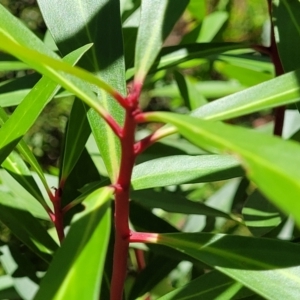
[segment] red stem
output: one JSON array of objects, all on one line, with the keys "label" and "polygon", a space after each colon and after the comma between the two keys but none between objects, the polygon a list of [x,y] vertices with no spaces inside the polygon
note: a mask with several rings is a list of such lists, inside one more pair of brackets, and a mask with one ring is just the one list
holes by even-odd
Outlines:
[{"label": "red stem", "polygon": [[134,249],[134,251],[136,258],[138,270],[138,272],[142,271],[145,267],[146,266],[144,254],[144,251],[140,249]]},{"label": "red stem", "polygon": [[122,153],[120,170],[118,179],[115,185],[116,190],[115,195],[115,240],[113,260],[113,272],[112,277],[110,299],[113,300],[122,300],[124,283],[127,275],[127,260],[129,244],[129,239],[130,233],[128,221],[129,217],[129,196],[132,170],[134,165],[135,157],[134,148],[136,123],[134,117],[137,111],[137,97],[134,104],[134,100],[132,97],[128,103],[128,107],[126,107],[126,112],[123,130],[120,140]]},{"label": "red stem", "polygon": [[60,243],[61,244],[65,236],[64,231],[63,216],[63,212],[61,208],[61,192],[62,192],[60,188],[59,188],[55,190],[55,194],[53,197],[52,193],[50,198],[53,204],[54,210],[54,214],[51,215],[51,219],[53,222],[55,226],[56,230]]}]

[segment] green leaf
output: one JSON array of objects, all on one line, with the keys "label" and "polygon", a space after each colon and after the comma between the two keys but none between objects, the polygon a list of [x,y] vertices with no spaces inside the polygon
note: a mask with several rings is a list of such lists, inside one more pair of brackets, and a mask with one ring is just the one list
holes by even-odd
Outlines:
[{"label": "green leaf", "polygon": [[[160,300],[182,300],[186,299],[191,300],[213,300],[218,299],[226,300],[241,299],[247,296],[253,294],[245,288],[244,288],[242,284],[228,277],[221,273],[216,271],[213,271],[203,275],[183,286],[178,288],[171,292],[157,299]],[[219,297],[221,294],[221,298]]]},{"label": "green leaf", "polygon": [[[0,219],[12,232],[12,233],[30,249],[48,263],[51,259],[52,253],[57,249],[57,245],[47,232],[45,228],[39,223],[37,219],[32,216],[28,211],[18,205],[18,201],[13,197],[9,194],[4,192],[0,192]],[[22,220],[22,225],[20,225],[20,220]]]},{"label": "green leaf", "polygon": [[[36,70],[59,84],[76,95],[90,106],[97,110],[100,115],[107,115],[102,105],[100,105],[90,86],[85,83],[85,81],[97,86],[112,95],[118,95],[118,93],[109,85],[102,80],[96,77],[90,73],[80,68],[74,67],[55,58],[57,57],[54,52],[52,52],[28,29],[18,20],[13,17],[6,9],[0,6],[0,35],[2,42],[0,45],[0,49],[13,55],[22,60]],[[61,72],[73,75],[75,76],[67,76]],[[33,46],[35,50],[32,50]],[[47,53],[45,55],[41,53]]]},{"label": "green leaf", "polygon": [[136,45],[135,62],[135,71],[136,69],[135,81],[140,84],[144,81],[145,77],[159,52],[165,39],[171,31],[173,27],[180,17],[187,6],[189,1],[185,0],[174,0],[170,1],[166,0],[144,0],[141,4],[141,14]]},{"label": "green leaf", "polygon": [[199,108],[192,112],[192,115],[201,118],[209,120],[224,120],[248,114],[261,110],[283,105],[294,103],[300,100],[300,88],[299,84],[300,70],[299,70],[278,77],[253,87],[215,101],[209,103]]},{"label": "green leaf", "polygon": [[298,254],[300,250],[300,245],[278,240],[277,240],[218,234],[199,233],[191,234],[174,233],[172,234],[145,234],[148,243],[156,243],[174,248],[199,260],[211,266],[241,283],[250,289],[266,298],[271,300],[278,299],[298,299],[300,290],[299,286],[300,282],[300,259]]},{"label": "green leaf", "polygon": [[228,13],[224,11],[215,11],[204,18],[201,27],[200,33],[197,39],[197,42],[210,42],[220,30],[228,18]]},{"label": "green leaf", "polygon": [[88,138],[91,132],[86,114],[86,107],[82,102],[75,98],[69,118],[67,126],[64,147],[60,180],[64,182],[71,172],[79,158],[84,148]]},{"label": "green leaf", "polygon": [[222,217],[228,219],[232,219],[237,220],[233,216],[222,211],[209,206],[205,204],[200,202],[196,202],[188,200],[182,194],[174,192],[170,192],[165,190],[160,192],[154,190],[148,189],[147,190],[137,191],[131,191],[131,199],[135,202],[150,209],[155,208],[159,208],[169,212],[187,214],[195,214],[217,217]]},{"label": "green leaf", "polygon": [[[40,166],[35,158],[24,142],[20,140],[31,127],[39,116],[45,106],[52,98],[58,90],[59,86],[44,76],[34,87],[15,110],[8,120],[8,118],[3,109],[0,109],[0,120],[3,125],[0,130],[0,162],[3,161],[12,150],[19,142],[18,149],[27,161],[37,173],[49,194],[50,191]],[[65,60],[71,63],[76,63],[81,56],[91,47],[85,46],[79,49],[78,49],[66,56]],[[39,199],[42,204],[44,199]],[[30,114],[26,113],[30,110]]]},{"label": "green leaf", "polygon": [[197,156],[178,155],[174,156],[169,156],[148,161],[140,164],[134,167],[132,177],[132,186],[134,190],[173,185],[176,185],[189,182],[206,182],[222,180],[242,176],[243,174],[242,170],[239,168],[239,164],[237,160],[227,155],[203,155]]},{"label": "green leaf", "polygon": [[[58,0],[50,2],[46,0],[39,0],[38,2],[48,27],[60,51],[65,54],[71,51],[75,48],[87,43],[93,43],[94,45],[90,52],[87,53],[79,65],[97,75],[97,78],[105,80],[121,94],[126,94],[125,73],[125,67],[122,38],[122,29],[120,17],[120,12],[119,1],[115,0],[96,0],[87,2],[83,0],[76,0],[76,6],[73,0],[67,0],[62,3]],[[120,163],[120,148],[119,141],[111,130],[95,111],[91,110],[88,114],[89,121],[96,141],[111,180],[115,181],[117,177]],[[123,124],[124,114],[123,109],[108,95],[98,88],[95,91],[101,103],[109,113],[119,124]],[[68,17],[61,17],[61,11],[68,11]]]},{"label": "green leaf", "polygon": [[34,197],[41,203],[43,207],[47,209],[47,205],[39,188],[37,184],[33,178],[31,173],[27,166],[20,156],[15,152],[12,152],[4,161],[1,165],[18,183],[22,186]]},{"label": "green leaf", "polygon": [[[281,62],[285,72],[288,72],[300,68],[300,61],[297,49],[299,48],[300,44],[300,9],[299,11],[300,5],[299,1],[293,1],[282,0],[278,1],[273,1],[273,8],[272,15],[274,16],[273,21],[275,26],[276,32],[276,40],[277,46],[279,53]],[[289,38],[293,36],[293,39]]]},{"label": "green leaf", "polygon": [[17,60],[13,57],[9,55],[2,53],[0,53],[0,72],[7,71],[11,71],[24,70],[29,69],[28,65],[24,64],[24,63]]},{"label": "green leaf", "polygon": [[178,72],[174,72],[175,79],[177,83],[182,99],[183,98],[185,105],[190,109],[188,110],[193,110],[207,103],[207,101],[201,94],[196,87],[196,84],[195,79],[193,83],[193,78],[187,76],[183,76],[182,74]]},{"label": "green leaf", "polygon": [[170,113],[148,113],[145,120],[152,121],[168,122],[177,127],[180,133],[196,145],[209,151],[216,152],[231,153],[239,159],[246,170],[248,176],[260,189],[264,194],[285,212],[291,214],[295,219],[298,224],[300,224],[300,204],[298,200],[300,192],[300,169],[298,168],[300,147],[297,143],[290,141],[286,141],[251,130],[218,123],[201,120],[188,116],[177,115]]},{"label": "green leaf", "polygon": [[5,273],[10,275],[13,281],[14,286],[19,295],[25,300],[31,300],[36,292],[38,288],[38,284],[39,280],[36,274],[35,266],[32,263],[23,253],[21,253],[17,246],[10,245],[10,246],[5,245],[0,248],[1,254],[0,258],[1,264],[5,271]]},{"label": "green leaf", "polygon": [[240,66],[233,65],[225,62],[217,61],[214,64],[214,68],[220,73],[224,76],[231,79],[235,79],[245,86],[251,86],[256,85],[265,81],[272,79],[274,77],[270,74],[265,73]]},{"label": "green leaf", "polygon": [[75,216],[65,240],[63,242],[61,247],[56,254],[46,274],[41,283],[40,288],[34,299],[50,300],[71,299],[89,299],[94,300],[98,299],[102,275],[110,232],[110,215],[109,200],[113,193],[113,189],[109,187],[96,190],[85,199],[85,210]]},{"label": "green leaf", "polygon": [[260,236],[264,235],[282,223],[285,218],[283,214],[271,203],[257,190],[250,195],[245,204],[242,210],[243,217],[246,225],[253,235]]},{"label": "green leaf", "polygon": [[157,59],[154,64],[155,70],[160,69],[168,68],[193,59],[198,58],[212,57],[215,55],[228,51],[236,49],[246,48],[250,47],[246,44],[232,43],[191,43],[187,44],[182,44],[174,46],[170,46],[162,48]]},{"label": "green leaf", "polygon": [[[252,113],[258,111],[266,109],[298,102],[300,99],[300,87],[298,83],[300,76],[300,70],[298,70],[278,77],[258,85],[233,94],[209,103],[200,107],[191,113],[192,116],[203,119],[216,121],[229,119]],[[164,127],[156,131],[156,135],[166,136],[175,133],[176,129],[173,127]]]}]

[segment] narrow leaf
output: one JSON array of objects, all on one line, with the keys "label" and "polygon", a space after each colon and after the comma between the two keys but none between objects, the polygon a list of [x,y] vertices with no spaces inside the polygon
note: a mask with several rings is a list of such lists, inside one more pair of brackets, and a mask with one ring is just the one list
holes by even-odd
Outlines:
[{"label": "narrow leaf", "polygon": [[[274,23],[276,30],[276,41],[280,57],[280,60],[285,71],[288,72],[300,68],[300,61],[297,50],[300,45],[300,4],[298,1],[293,1],[281,0],[279,1],[273,1],[273,10],[272,14],[274,17]],[[293,36],[293,39],[289,38]]]},{"label": "narrow leaf", "polygon": [[180,133],[196,145],[212,152],[228,152],[233,154],[239,159],[246,170],[248,177],[253,180],[264,194],[285,212],[290,214],[294,217],[298,224],[300,224],[300,204],[298,200],[300,192],[300,170],[297,165],[300,164],[300,158],[298,154],[300,150],[299,144],[291,141],[284,141],[278,138],[262,134],[248,129],[235,127],[219,123],[200,120],[192,117],[179,115],[168,113],[149,113],[145,119],[153,121],[169,122],[177,127]]},{"label": "narrow leaf", "polygon": [[187,6],[189,1],[185,0],[174,0],[170,1],[166,0],[143,0],[141,6],[140,26],[139,27],[136,45],[135,66],[136,73],[135,80],[137,83],[142,84],[146,75],[158,54],[165,39],[171,31],[173,27],[180,17]]},{"label": "narrow leaf", "polygon": [[277,240],[257,238],[218,234],[208,234],[204,233],[190,234],[175,233],[173,234],[145,234],[147,240],[151,243],[156,243],[168,246],[174,248],[199,260],[206,263],[239,282],[255,292],[270,300],[291,299],[298,299],[300,290],[300,259],[298,254],[300,250],[300,245],[283,241]]},{"label": "narrow leaf", "polygon": [[85,210],[75,216],[68,234],[61,247],[56,254],[52,263],[41,283],[40,288],[34,299],[51,300],[76,299],[89,299],[94,300],[98,299],[106,253],[110,232],[110,210],[108,201],[112,195],[113,189],[109,187],[95,190],[85,201]]},{"label": "narrow leaf", "polygon": [[[120,16],[119,0],[100,0],[87,2],[83,0],[76,0],[76,6],[73,0],[67,0],[62,3],[58,0],[51,1],[43,0],[38,1],[48,28],[57,44],[60,51],[65,54],[84,44],[93,43],[93,48],[85,56],[81,62],[80,65],[96,75],[95,78],[105,80],[121,94],[126,94],[125,73],[125,67],[122,38],[122,28]],[[94,110],[88,111],[88,118],[91,125],[92,131],[110,177],[114,182],[118,174],[120,159],[120,148],[119,141],[110,129]],[[94,91],[101,103],[109,113],[119,124],[123,124],[124,114],[123,110],[113,98],[105,93],[100,88],[95,88]],[[68,17],[62,17],[62,11],[68,11]]]},{"label": "narrow leaf", "polygon": [[176,156],[169,156],[148,161],[140,164],[134,167],[132,177],[132,186],[134,190],[173,185],[191,182],[206,182],[222,180],[238,177],[243,175],[242,171],[239,167],[239,162],[235,159],[227,155],[202,155],[198,156],[178,155]]}]

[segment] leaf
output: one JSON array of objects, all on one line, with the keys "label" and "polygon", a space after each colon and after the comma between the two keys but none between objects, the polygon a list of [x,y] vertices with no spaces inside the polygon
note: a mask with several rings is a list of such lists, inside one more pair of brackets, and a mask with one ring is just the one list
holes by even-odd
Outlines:
[{"label": "leaf", "polygon": [[138,203],[143,206],[145,206],[150,209],[155,208],[159,208],[169,212],[187,214],[196,214],[216,217],[220,217],[237,220],[232,216],[222,211],[209,206],[205,204],[200,202],[196,202],[188,200],[181,194],[174,192],[170,192],[165,190],[160,192],[150,189],[139,191],[131,191],[131,197],[133,201]]},{"label": "leaf", "polygon": [[244,48],[248,48],[248,44],[236,43],[190,43],[188,44],[182,44],[174,46],[170,46],[162,48],[157,59],[155,61],[154,65],[151,69],[158,70],[168,68],[193,59],[198,58],[196,59],[203,58],[212,56],[231,50]]},{"label": "leaf", "polygon": [[270,74],[267,74],[260,71],[253,70],[242,66],[238,66],[234,65],[224,62],[220,61],[216,61],[214,64],[214,68],[220,73],[224,76],[231,79],[235,79],[239,81],[242,85],[247,86],[251,86],[256,85],[265,81],[272,79],[274,77]]},{"label": "leaf", "polygon": [[263,193],[286,213],[290,213],[295,219],[298,224],[300,224],[300,204],[298,200],[300,192],[300,169],[297,167],[300,162],[300,158],[298,154],[300,151],[300,145],[291,141],[286,141],[251,130],[218,123],[201,120],[188,116],[177,115],[170,113],[147,113],[145,120],[152,121],[169,122],[177,127],[180,133],[196,145],[212,152],[229,152],[236,156],[241,162],[247,173],[247,175],[260,189]]},{"label": "leaf", "polygon": [[86,109],[83,103],[77,99],[75,99],[72,108],[69,118],[66,131],[62,162],[60,180],[63,184],[71,172],[78,160],[84,148],[88,138],[91,132],[86,114]]},{"label": "leaf", "polygon": [[300,290],[299,286],[300,280],[300,259],[298,254],[300,249],[300,245],[288,242],[277,240],[237,236],[220,234],[200,233],[174,233],[172,234],[145,234],[145,240],[150,243],[156,243],[174,248],[199,260],[211,266],[234,279],[267,299],[273,300],[288,299],[298,299]]},{"label": "leaf", "polygon": [[[118,0],[96,0],[87,2],[82,0],[76,0],[76,6],[73,0],[67,0],[62,3],[58,0],[53,1],[39,0],[38,2],[48,27],[60,51],[65,54],[87,43],[93,43],[94,45],[90,52],[86,54],[80,64],[82,66],[95,74],[95,78],[99,80],[105,80],[115,89],[121,94],[126,94],[124,53],[123,55],[122,29],[120,17],[120,9]],[[111,130],[94,110],[89,110],[88,117],[92,131],[110,177],[113,182],[117,179],[120,162],[120,146],[119,141]],[[98,100],[106,110],[121,125],[125,116],[123,110],[115,100],[98,88],[94,88],[94,91],[97,95]],[[68,11],[68,17],[61,17],[63,11]]]},{"label": "leaf", "polygon": [[109,187],[96,190],[85,199],[85,210],[75,216],[65,240],[63,242],[61,247],[56,254],[46,274],[41,283],[40,288],[34,299],[39,300],[82,299],[98,299],[102,275],[110,232],[110,215],[109,200],[113,193],[113,189]]},{"label": "leaf", "polygon": [[215,11],[204,18],[201,27],[200,33],[197,39],[197,42],[211,42],[212,40],[215,36],[220,30],[228,18],[228,13],[224,11]]},{"label": "leaf", "polygon": [[183,98],[185,105],[190,109],[188,110],[193,110],[207,103],[207,101],[199,92],[196,87],[196,86],[195,82],[193,82],[191,77],[185,76],[178,72],[174,72],[175,79],[177,83],[182,99]]},{"label": "leaf", "polygon": [[[203,275],[183,286],[178,288],[171,292],[157,299],[160,300],[181,300],[185,299],[194,300],[213,300],[217,299],[228,300],[240,299],[252,294],[250,291],[245,288],[241,284],[219,272],[213,271]],[[221,295],[221,298],[218,297]]]},{"label": "leaf", "polygon": [[[279,52],[281,62],[285,72],[288,72],[300,68],[300,60],[298,57],[298,52],[297,50],[300,45],[299,41],[300,33],[300,10],[299,12],[300,4],[298,1],[291,1],[282,0],[278,1],[273,1],[273,8],[272,15],[274,16],[273,20],[277,35],[276,38],[277,47]],[[289,38],[293,36],[293,39]]]},{"label": "leaf", "polygon": [[137,37],[135,59],[135,68],[136,72],[135,77],[135,81],[139,84],[143,83],[146,75],[158,54],[165,39],[171,31],[173,27],[180,17],[187,6],[189,1],[185,0],[174,0],[170,1],[166,0],[143,0],[141,4],[141,11],[140,24]]},{"label": "leaf", "polygon": [[25,64],[24,63],[17,60],[13,57],[9,55],[2,53],[0,53],[0,72],[6,71],[10,71],[25,70],[30,68]]},{"label": "leaf", "polygon": [[21,158],[16,152],[12,152],[4,161],[1,165],[14,179],[34,197],[41,203],[43,207],[47,210],[47,204],[44,199],[42,194],[31,173],[24,161]]},{"label": "leaf", "polygon": [[[0,219],[12,232],[12,233],[30,249],[44,260],[49,263],[53,252],[57,249],[57,245],[54,241],[50,236],[44,227],[39,223],[37,219],[32,216],[31,213],[26,210],[22,207],[19,207],[17,202],[10,194],[0,191]],[[22,225],[20,225],[20,220],[22,220]]]},{"label": "leaf", "polygon": [[[159,255],[155,255],[154,257],[152,256],[147,263],[146,267],[138,274],[132,287],[129,295],[128,300],[135,300],[142,296],[146,293],[150,291],[160,282],[174,269],[175,269],[179,262],[172,259],[172,257],[167,258]],[[159,272],[156,271],[159,269]]]},{"label": "leaf", "polygon": [[[45,46],[35,35],[1,6],[0,7],[0,36],[2,40],[0,47],[0,49],[7,52],[23,61],[39,72],[48,77],[76,95],[90,106],[97,110],[102,116],[106,116],[106,113],[102,105],[100,105],[90,87],[84,82],[86,81],[103,89],[114,96],[119,95],[113,88],[102,80],[96,77],[90,73],[80,68],[70,66],[70,65],[52,57],[56,57],[56,55],[47,48]],[[75,76],[70,76],[62,75],[61,71],[69,74]],[[35,51],[23,45],[29,45],[35,49]],[[42,51],[38,53],[36,50]],[[41,54],[46,53],[47,55]]]},{"label": "leaf", "polygon": [[[266,109],[298,102],[300,99],[300,87],[298,83],[300,76],[300,70],[298,70],[278,77],[263,83],[214,101],[202,106],[191,113],[192,116],[203,119],[216,121],[229,119],[249,114],[258,111]],[[164,127],[156,131],[156,135],[161,135],[166,136],[176,132],[174,127]]]},{"label": "leaf", "polygon": [[285,218],[285,216],[257,190],[250,195],[245,204],[242,210],[243,217],[246,225],[253,235],[260,236],[264,235],[282,223]]},{"label": "leaf", "polygon": [[[32,126],[42,111],[45,106],[52,98],[58,90],[59,86],[44,76],[34,87],[15,110],[8,120],[8,118],[3,109],[0,109],[0,120],[3,125],[0,130],[0,162],[3,161],[17,144],[18,149],[27,161],[37,173],[49,194],[50,191],[44,175],[39,164],[28,148],[24,141],[20,141],[23,136]],[[89,48],[89,46],[85,46],[79,49],[78,49],[66,56],[65,60],[71,63],[75,63]],[[44,207],[46,207],[42,198],[36,198],[42,203]],[[26,113],[30,110],[30,114]],[[14,167],[18,167],[16,164]]]},{"label": "leaf", "polygon": [[300,75],[300,70],[277,77],[276,78],[260,84],[253,87],[215,101],[209,103],[199,108],[192,112],[192,115],[201,118],[209,120],[224,120],[252,113],[261,110],[278,106],[294,103],[300,100],[300,87],[298,83]]},{"label": "leaf", "polygon": [[239,167],[239,164],[237,160],[227,155],[201,155],[197,156],[181,155],[177,155],[175,156],[169,156],[151,160],[140,164],[134,167],[132,177],[132,186],[134,190],[173,185],[176,185],[189,182],[206,182],[223,180],[244,175],[242,171]]},{"label": "leaf", "polygon": [[39,280],[36,274],[36,271],[33,264],[29,260],[23,253],[21,254],[19,250],[16,246],[9,246],[5,245],[0,247],[1,253],[0,260],[3,267],[6,273],[9,274],[13,281],[13,285],[20,296],[25,300],[31,300],[36,292],[38,288],[38,282]]}]

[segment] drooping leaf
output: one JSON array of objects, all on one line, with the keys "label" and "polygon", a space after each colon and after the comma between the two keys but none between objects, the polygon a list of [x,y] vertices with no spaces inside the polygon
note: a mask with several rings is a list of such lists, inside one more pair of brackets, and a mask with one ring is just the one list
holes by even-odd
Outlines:
[{"label": "drooping leaf", "polygon": [[300,147],[297,143],[290,141],[286,141],[244,128],[240,128],[215,122],[200,120],[193,117],[179,115],[168,113],[148,113],[145,120],[152,121],[169,122],[177,127],[180,133],[195,144],[212,152],[231,153],[237,157],[241,162],[246,171],[249,178],[254,181],[263,193],[272,201],[286,213],[290,213],[295,219],[298,224],[300,224],[300,204],[298,200],[300,189],[300,170],[298,164]]},{"label": "drooping leaf", "polygon": [[[125,75],[125,66],[122,39],[122,27],[121,23],[119,1],[113,0],[90,1],[76,0],[76,6],[73,0],[68,0],[63,2],[56,0],[51,2],[44,0],[38,0],[39,4],[48,28],[52,35],[60,51],[65,54],[87,43],[94,43],[91,51],[86,54],[79,65],[94,73],[98,79],[105,80],[121,94],[126,94]],[[88,116],[94,136],[110,177],[113,182],[117,178],[120,161],[120,148],[119,141],[110,129],[94,110],[90,110]],[[124,118],[124,114],[123,110],[113,98],[102,91],[101,89],[95,88],[94,91],[101,103],[120,125]],[[68,11],[68,17],[61,17],[62,11]]]},{"label": "drooping leaf", "polygon": [[40,288],[34,299],[37,300],[41,299],[46,300],[75,299],[98,299],[102,275],[110,231],[110,210],[108,202],[113,192],[113,188],[107,187],[94,191],[85,201],[85,210],[75,216],[70,229],[61,247],[56,254],[52,263],[41,283]]}]

